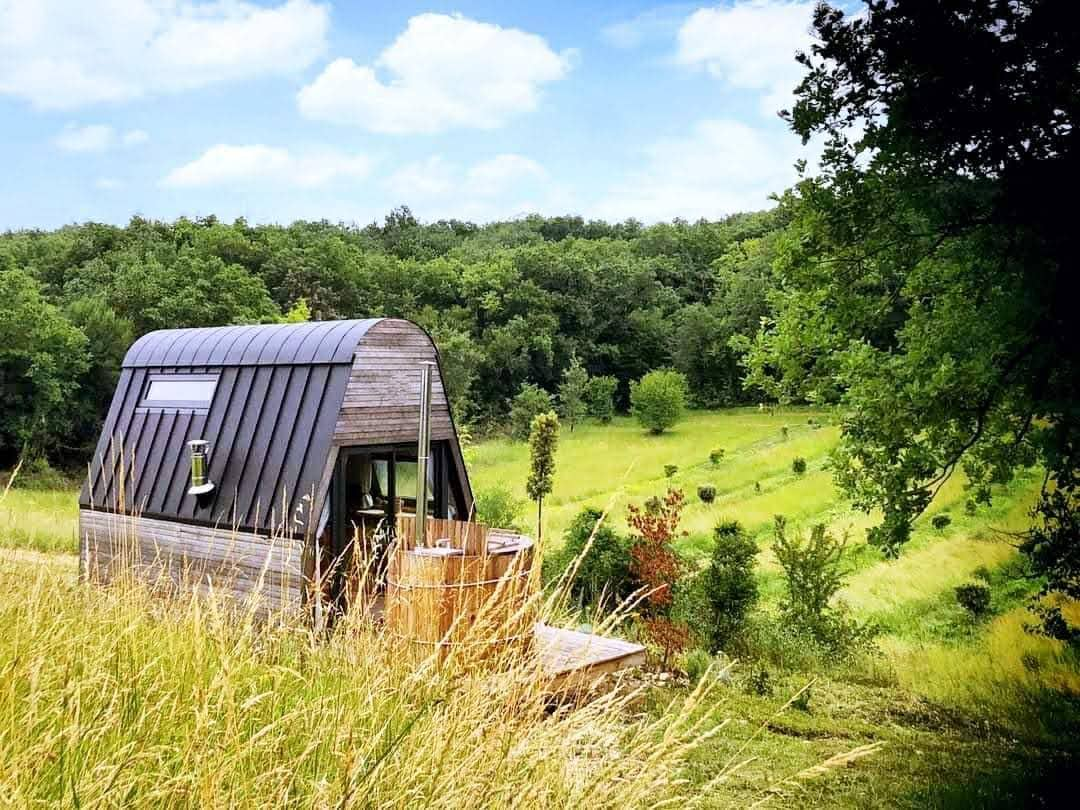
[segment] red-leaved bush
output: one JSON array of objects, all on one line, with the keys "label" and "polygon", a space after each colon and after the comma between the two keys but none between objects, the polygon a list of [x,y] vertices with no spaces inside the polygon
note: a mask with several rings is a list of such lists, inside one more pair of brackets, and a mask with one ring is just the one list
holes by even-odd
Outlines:
[{"label": "red-leaved bush", "polygon": [[679,655],[690,645],[691,640],[689,627],[683,622],[673,620],[665,616],[657,616],[643,619],[643,627],[650,642],[660,649],[661,657],[661,665],[665,668],[669,668]]},{"label": "red-leaved bush", "polygon": [[683,623],[672,620],[668,614],[672,605],[675,585],[682,573],[682,564],[672,545],[675,538],[687,533],[678,529],[685,500],[682,490],[669,489],[664,499],[651,499],[645,509],[632,504],[628,507],[628,521],[633,537],[630,553],[630,574],[636,582],[648,590],[643,602],[644,628],[649,640],[661,650],[664,667],[688,645],[690,639],[689,628]]},{"label": "red-leaved bush", "polygon": [[634,504],[628,505],[628,522],[633,534],[630,571],[635,580],[649,591],[644,603],[646,613],[650,615],[664,615],[672,603],[674,586],[681,574],[681,563],[672,546],[673,539],[687,532],[680,532],[678,527],[685,502],[682,490],[669,489],[664,499],[655,499],[644,509]]}]

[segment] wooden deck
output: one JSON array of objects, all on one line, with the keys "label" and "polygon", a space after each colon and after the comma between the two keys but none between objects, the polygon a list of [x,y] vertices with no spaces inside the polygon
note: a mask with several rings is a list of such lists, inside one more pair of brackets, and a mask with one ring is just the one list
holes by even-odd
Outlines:
[{"label": "wooden deck", "polygon": [[557,690],[586,687],[603,675],[623,669],[644,664],[646,651],[643,646],[622,640],[538,624],[535,628],[537,647],[545,673],[551,678],[553,688]]},{"label": "wooden deck", "polygon": [[[540,657],[543,670],[551,680],[551,689],[556,691],[586,687],[604,675],[624,669],[644,665],[646,658],[646,649],[641,645],[618,639],[561,628],[538,623],[535,627],[536,651]],[[380,626],[384,618],[384,599],[380,594],[371,605],[372,617]]]}]

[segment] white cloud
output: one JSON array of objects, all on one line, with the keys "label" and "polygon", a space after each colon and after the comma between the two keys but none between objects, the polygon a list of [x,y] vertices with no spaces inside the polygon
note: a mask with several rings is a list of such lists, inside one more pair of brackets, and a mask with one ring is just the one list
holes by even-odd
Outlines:
[{"label": "white cloud", "polygon": [[144,130],[131,130],[120,134],[111,125],[95,124],[81,126],[71,123],[66,126],[52,141],[61,150],[80,153],[95,152],[103,152],[120,145],[127,147],[139,145],[149,140],[149,135]]},{"label": "white cloud", "polygon": [[162,186],[173,188],[229,187],[235,189],[264,188],[317,188],[342,180],[357,180],[365,178],[370,173],[371,161],[367,156],[360,154],[348,154],[328,149],[306,151],[296,154],[284,148],[266,146],[262,144],[242,145],[219,144],[211,147],[198,158],[169,172],[162,180]]},{"label": "white cloud", "polygon": [[534,160],[520,155],[507,153],[478,162],[466,168],[450,163],[438,155],[402,167],[387,178],[384,186],[406,202],[452,195],[459,198],[490,198],[525,189],[546,178],[547,174],[543,167]]},{"label": "white cloud", "polygon": [[0,0],[0,94],[26,99],[39,108],[66,109],[95,103],[124,101],[155,94],[176,92],[219,82],[295,72],[306,67],[325,52],[329,9],[310,0],[290,0],[268,8],[240,0],[212,2],[136,0],[107,0],[92,3],[81,0],[44,0],[37,2]]},{"label": "white cloud", "polygon": [[117,190],[123,187],[123,183],[118,179],[110,177],[102,177],[95,181],[95,187],[100,190],[107,191]]},{"label": "white cloud", "polygon": [[536,161],[521,155],[506,153],[465,166],[449,162],[439,155],[403,166],[388,177],[383,184],[393,194],[396,203],[409,205],[417,214],[429,219],[456,218],[481,222],[507,218],[527,212],[561,210],[567,202],[560,189],[552,187],[547,171]]},{"label": "white cloud", "polygon": [[662,39],[667,40],[676,32],[685,17],[688,7],[682,4],[663,6],[645,11],[631,18],[608,25],[602,29],[601,34],[608,44],[621,49],[631,49],[639,47],[648,40]]},{"label": "white cloud", "polygon": [[54,138],[54,144],[62,150],[73,152],[103,152],[113,145],[115,138],[115,132],[112,127],[105,125],[94,125],[78,126],[70,124]]},{"label": "white cloud", "polygon": [[809,0],[743,0],[732,5],[697,10],[686,19],[678,33],[677,62],[687,66],[703,68],[712,76],[736,88],[761,92],[762,111],[769,115],[792,105],[792,93],[805,71],[795,60],[796,51],[808,50],[813,40],[811,32],[812,13],[815,3]]},{"label": "white cloud", "polygon": [[144,143],[149,140],[149,136],[147,132],[140,129],[136,129],[124,133],[121,139],[122,144],[126,146],[132,146]]},{"label": "white cloud", "polygon": [[460,179],[456,176],[457,170],[437,154],[422,161],[411,163],[400,168],[387,178],[384,184],[396,197],[402,200],[414,200],[435,197],[450,193],[459,185]]},{"label": "white cloud", "polygon": [[817,160],[817,149],[812,146],[804,149],[797,137],[778,128],[755,128],[739,121],[719,119],[701,121],[688,136],[661,139],[645,150],[644,169],[629,175],[600,201],[596,214],[614,221],[632,217],[649,222],[668,220],[679,217],[690,220],[701,218],[716,219],[735,212],[757,210],[771,206],[769,195],[789,187],[798,177],[793,166],[797,159]]},{"label": "white cloud", "polygon": [[540,164],[529,158],[514,154],[501,154],[490,159],[474,165],[467,171],[465,183],[466,190],[479,195],[498,195],[535,181],[543,180],[546,176],[546,172]]},{"label": "white cloud", "polygon": [[372,131],[387,133],[433,133],[452,128],[497,128],[514,115],[534,110],[538,103],[540,85],[563,78],[570,69],[573,52],[555,53],[541,36],[461,17],[429,13],[411,17],[405,31],[368,67],[345,57],[334,61],[298,95],[299,109],[308,118],[360,126]]}]

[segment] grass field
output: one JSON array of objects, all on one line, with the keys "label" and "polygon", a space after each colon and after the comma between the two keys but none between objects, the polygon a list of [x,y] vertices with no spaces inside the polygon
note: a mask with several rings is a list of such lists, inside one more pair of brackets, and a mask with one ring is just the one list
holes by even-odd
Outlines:
[{"label": "grass field", "polygon": [[[1079,764],[1080,662],[1060,644],[1025,632],[1027,598],[1037,585],[1024,577],[1008,533],[1024,527],[1039,478],[1023,474],[971,515],[960,478],[944,487],[898,561],[888,561],[863,541],[873,517],[854,512],[838,497],[825,464],[838,435],[829,413],[797,408],[777,413],[739,409],[692,415],[669,434],[650,436],[625,417],[607,426],[585,424],[561,436],[554,492],[545,505],[545,544],[559,544],[562,530],[584,506],[611,507],[612,524],[625,531],[624,507],[676,485],[689,495],[681,551],[702,562],[711,547],[710,530],[720,517],[740,519],[762,546],[760,581],[766,608],[781,598],[782,582],[768,550],[773,515],[783,514],[799,526],[822,521],[851,536],[846,562],[851,575],[842,595],[857,616],[881,627],[880,656],[855,668],[816,672],[774,671],[768,694],[746,689],[747,665],[735,664],[731,680],[701,705],[688,705],[685,686],[654,687],[616,712],[586,717],[561,729],[532,731],[508,721],[496,732],[520,738],[552,762],[531,774],[516,759],[499,778],[542,805],[561,806],[583,795],[565,787],[577,762],[597,807],[617,803],[617,794],[589,782],[598,755],[621,748],[645,760],[646,739],[680,708],[710,722],[729,720],[722,730],[663,762],[687,782],[662,785],[654,794],[635,781],[639,797],[695,796],[706,806],[745,806],[767,797],[779,805],[859,807],[986,807],[1053,806]],[[46,637],[57,661],[36,665],[63,682],[62,666],[92,673],[66,691],[56,682],[32,699],[37,708],[83,694],[81,732],[93,736],[89,712],[103,712],[113,726],[89,748],[58,749],[54,726],[42,725],[39,738],[19,739],[16,731],[33,690],[0,696],[0,758],[39,768],[53,795],[75,771],[48,765],[48,756],[77,756],[100,764],[84,784],[90,797],[108,785],[112,768],[134,755],[131,781],[147,791],[156,766],[195,803],[250,804],[251,794],[239,792],[232,803],[216,772],[231,773],[245,792],[261,778],[275,795],[330,805],[350,767],[342,758],[378,755],[346,744],[339,734],[385,734],[424,701],[366,668],[350,682],[357,661],[339,647],[311,652],[275,640],[266,651],[249,639],[237,653],[232,634],[191,638],[191,614],[158,632],[139,613],[105,605],[73,586],[75,487],[62,491],[12,490],[0,507],[0,548],[0,609],[5,626],[20,628],[0,645],[0,671],[32,675],[27,651]],[[507,485],[523,498],[528,459],[524,445],[496,439],[467,448],[474,489]],[[167,728],[153,727],[154,755],[123,748],[138,723],[122,714],[128,701],[146,711],[167,705],[177,727],[172,741]],[[273,769],[271,752],[246,752],[225,738],[202,746],[195,741],[205,731],[247,739],[261,734],[304,763],[294,783]],[[956,603],[952,589],[984,568],[994,590],[990,617],[973,622]],[[120,693],[119,715],[87,698],[87,688],[121,689],[125,671],[136,681],[151,673],[143,694]],[[406,780],[399,786],[380,765],[369,779],[390,805],[432,789]],[[322,764],[303,759],[302,740],[323,722],[341,727]],[[10,766],[0,772],[0,803],[33,803],[34,798]],[[423,768],[424,756],[442,760],[424,737],[396,752],[402,766]],[[819,776],[813,768],[841,753],[878,743],[882,747],[847,766],[840,759]],[[341,724],[340,714],[322,714],[338,698],[364,719]],[[174,744],[198,751],[193,772],[166,751]],[[210,661],[208,671],[169,669],[176,656]],[[814,679],[805,708],[785,707],[788,697]],[[478,701],[478,694],[439,683],[447,700]],[[695,494],[702,483],[717,487],[716,501],[706,506]],[[530,779],[562,781],[560,788],[530,793]],[[943,512],[953,520],[945,530],[932,529],[929,517]],[[283,702],[267,709],[262,695],[284,690]],[[196,696],[201,717],[185,713],[185,695]],[[804,476],[791,472],[795,456],[808,460]],[[59,604],[47,590],[50,580],[68,598]],[[479,745],[489,758],[497,748],[486,734]],[[417,734],[437,734],[437,726],[423,719]],[[576,745],[556,745],[557,734],[573,735]],[[709,463],[710,450],[726,451],[719,465]],[[132,652],[134,641],[150,645],[146,654]],[[473,788],[490,792],[492,782],[472,781]],[[466,711],[446,722],[471,722]],[[531,507],[521,522],[534,529]],[[679,466],[673,477],[664,475],[667,463]],[[235,670],[244,688],[228,684]]]}]

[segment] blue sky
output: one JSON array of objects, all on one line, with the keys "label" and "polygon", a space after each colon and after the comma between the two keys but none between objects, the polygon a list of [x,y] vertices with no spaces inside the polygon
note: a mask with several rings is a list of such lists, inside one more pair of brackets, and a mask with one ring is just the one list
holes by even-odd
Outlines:
[{"label": "blue sky", "polygon": [[0,0],[0,136],[7,160],[0,184],[0,228],[51,227],[89,219],[123,224],[134,214],[164,219],[211,214],[260,222],[309,218],[364,223],[380,218],[393,206],[407,204],[425,221],[450,216],[485,221],[533,212],[622,219],[711,218],[768,205],[767,195],[793,182],[795,160],[815,157],[775,116],[800,76],[792,52],[810,44],[811,0],[734,0],[716,5],[594,2],[385,4],[304,0],[189,2],[185,0],[114,0],[107,2]]}]

